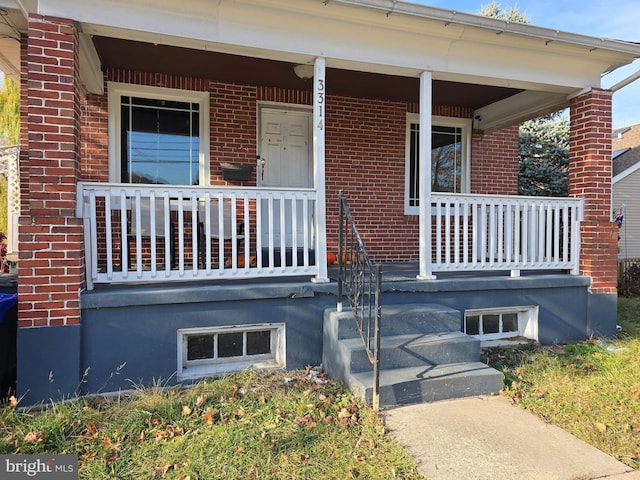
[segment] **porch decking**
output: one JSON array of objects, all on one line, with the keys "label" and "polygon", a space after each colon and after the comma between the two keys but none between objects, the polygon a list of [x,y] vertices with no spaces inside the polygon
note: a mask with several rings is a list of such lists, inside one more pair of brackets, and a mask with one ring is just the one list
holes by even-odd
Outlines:
[{"label": "porch decking", "polygon": [[[210,301],[225,301],[291,297],[295,298],[318,295],[337,295],[338,266],[332,265],[328,267],[330,281],[326,283],[314,283],[311,276],[259,278],[228,280],[204,280],[196,282],[175,282],[123,284],[114,283],[96,285],[95,290],[83,293],[83,308],[99,308],[131,305],[188,303]],[[535,288],[545,288],[557,286],[589,286],[589,277],[569,275],[565,270],[531,271],[524,272],[518,277],[511,277],[509,271],[468,272],[444,272],[434,280],[418,280],[419,262],[382,263],[382,293],[410,292],[421,293],[473,290],[480,288],[484,290]]]}]

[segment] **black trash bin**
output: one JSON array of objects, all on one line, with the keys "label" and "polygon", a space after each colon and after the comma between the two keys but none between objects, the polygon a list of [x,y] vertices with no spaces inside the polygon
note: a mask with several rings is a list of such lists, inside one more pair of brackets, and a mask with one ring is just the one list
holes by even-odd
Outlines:
[{"label": "black trash bin", "polygon": [[15,392],[16,380],[16,347],[17,325],[17,293],[0,293],[0,399],[8,397]]}]

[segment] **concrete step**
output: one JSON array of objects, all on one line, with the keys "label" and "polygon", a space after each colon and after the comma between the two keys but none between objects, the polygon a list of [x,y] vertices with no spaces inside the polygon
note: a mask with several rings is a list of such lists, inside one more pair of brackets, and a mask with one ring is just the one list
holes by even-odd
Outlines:
[{"label": "concrete step", "polygon": [[[447,332],[457,332],[461,331],[462,316],[460,311],[439,304],[407,304],[405,305],[386,305],[381,308],[382,320],[381,333],[383,337],[389,336],[419,333],[425,334]],[[324,315],[324,328],[332,330],[334,338],[339,339],[360,337],[350,307],[346,304],[342,313],[338,313],[333,309],[326,309]]]},{"label": "concrete step", "polygon": [[[390,337],[382,337],[380,355],[381,369],[393,369],[406,367],[479,361],[480,341],[461,332],[446,332],[441,333],[410,335],[398,335]],[[358,338],[339,340],[340,361],[346,362],[346,370],[355,373],[371,370],[372,366],[365,349],[362,339]]]},{"label": "concrete step", "polygon": [[[503,385],[503,374],[481,362],[466,362],[433,366],[411,367],[381,371],[380,380],[380,407],[430,402],[448,399],[498,393]],[[347,384],[354,394],[359,395],[367,403],[372,404],[373,371],[355,373],[348,376]]]}]

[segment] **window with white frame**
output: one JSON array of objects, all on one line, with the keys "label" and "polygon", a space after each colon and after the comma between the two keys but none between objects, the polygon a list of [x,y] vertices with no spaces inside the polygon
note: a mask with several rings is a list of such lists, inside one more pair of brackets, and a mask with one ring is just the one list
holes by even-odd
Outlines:
[{"label": "window with white frame", "polygon": [[213,327],[178,329],[177,333],[178,351],[178,378],[197,378],[251,368],[278,368],[285,367],[285,327],[283,323],[274,324],[268,323],[237,326]]},{"label": "window with white frame", "polygon": [[[431,191],[440,192],[458,193],[467,192],[469,188],[469,163],[471,120],[445,117],[433,117],[432,121],[431,154],[432,169],[431,176]],[[421,178],[419,170],[419,134],[420,128],[418,115],[411,114],[407,115],[406,138],[405,199],[405,214],[418,214],[419,198],[419,183]]]},{"label": "window with white frame", "polygon": [[109,136],[110,182],[129,183],[192,185],[206,184],[208,180],[208,125],[209,97],[207,92],[202,92],[124,84],[109,82]]},{"label": "window with white frame", "polygon": [[508,307],[466,310],[464,316],[464,333],[477,337],[482,340],[491,340],[518,337],[525,337],[538,341],[538,307],[534,306],[515,306],[513,307]]}]

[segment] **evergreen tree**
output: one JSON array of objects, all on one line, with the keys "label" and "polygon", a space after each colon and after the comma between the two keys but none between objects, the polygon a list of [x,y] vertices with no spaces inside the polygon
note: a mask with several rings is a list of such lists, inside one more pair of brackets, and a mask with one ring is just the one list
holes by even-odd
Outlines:
[{"label": "evergreen tree", "polygon": [[[524,195],[549,196],[568,196],[569,125],[568,117],[561,112],[523,122],[519,128],[519,194]],[[485,16],[523,23],[530,23],[526,14],[519,11],[517,7],[502,8],[499,3],[493,1],[489,4],[482,6],[480,13]]]},{"label": "evergreen tree", "polygon": [[528,121],[520,125],[519,132],[519,194],[524,195],[551,196],[568,196],[569,133],[569,121],[566,114],[556,114]]}]

